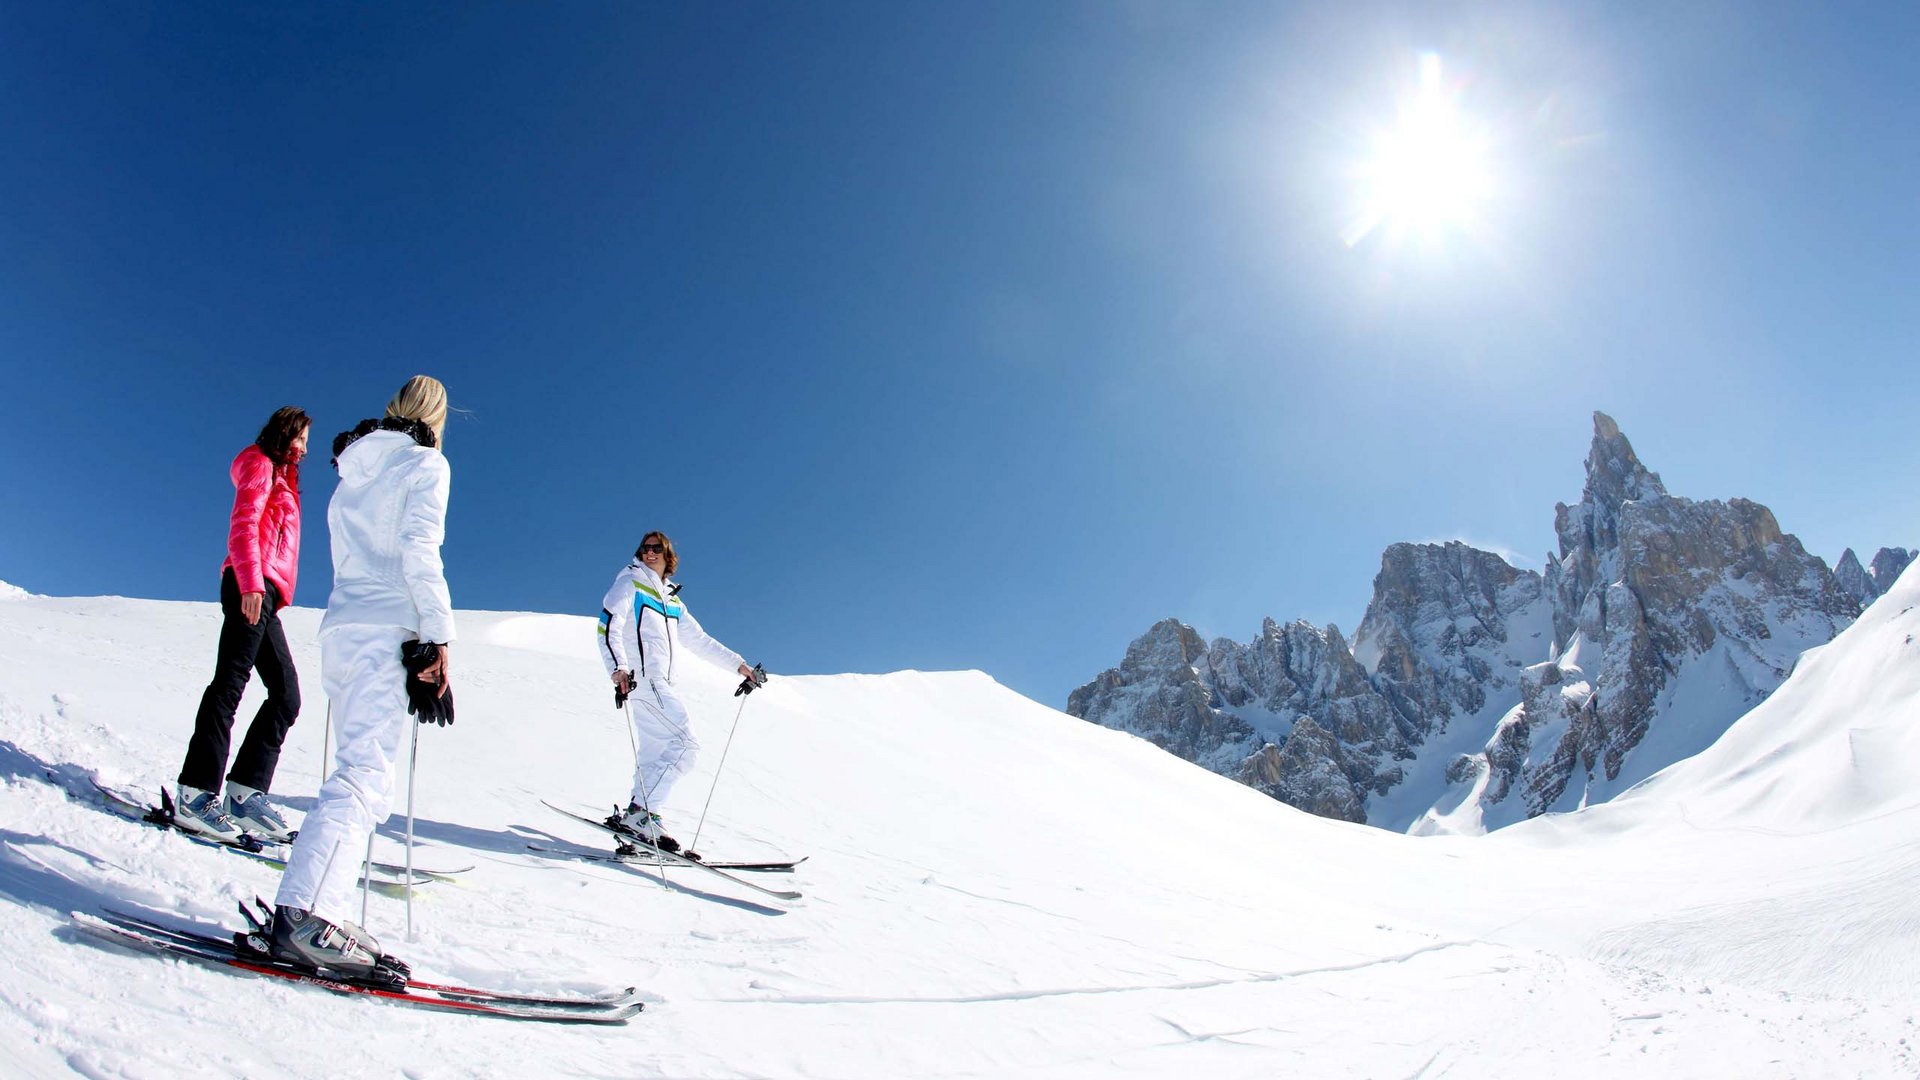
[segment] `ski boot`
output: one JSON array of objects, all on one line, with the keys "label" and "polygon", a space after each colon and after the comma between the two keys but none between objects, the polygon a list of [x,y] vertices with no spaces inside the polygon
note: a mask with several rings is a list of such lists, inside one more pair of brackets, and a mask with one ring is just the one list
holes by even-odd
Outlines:
[{"label": "ski boot", "polygon": [[616,832],[630,836],[653,848],[670,853],[680,853],[681,846],[677,840],[664,832],[659,816],[644,807],[630,803],[624,812],[617,812],[605,819],[607,826]]},{"label": "ski boot", "polygon": [[269,843],[288,843],[297,835],[269,802],[264,792],[230,783],[224,805],[225,813],[245,832]]},{"label": "ski boot", "polygon": [[220,796],[215,793],[179,785],[177,801],[170,804],[170,823],[184,831],[226,844],[241,844],[245,837],[245,829],[229,815]]},{"label": "ski boot", "polygon": [[345,980],[382,989],[404,990],[411,974],[407,964],[381,951],[378,941],[363,929],[347,922],[334,923],[297,908],[281,904],[273,908],[269,917],[265,902],[256,900],[261,910],[258,915],[242,905],[241,910],[253,929],[236,937],[236,947],[248,953],[261,954],[276,963],[301,970],[323,972]]}]

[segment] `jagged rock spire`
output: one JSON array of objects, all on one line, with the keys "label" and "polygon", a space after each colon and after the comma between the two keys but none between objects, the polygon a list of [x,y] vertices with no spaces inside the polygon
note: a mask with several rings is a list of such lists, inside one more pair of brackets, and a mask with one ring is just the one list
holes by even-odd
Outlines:
[{"label": "jagged rock spire", "polygon": [[1616,515],[1623,502],[1656,498],[1667,494],[1658,475],[1643,466],[1616,422],[1604,413],[1597,411],[1593,415],[1594,435],[1586,461],[1586,479],[1582,502],[1605,509],[1611,515]]},{"label": "jagged rock spire", "polygon": [[1849,547],[1844,552],[1834,569],[1834,576],[1839,586],[1863,608],[1870,604],[1880,591],[1859,560],[1853,549]]},{"label": "jagged rock spire", "polygon": [[1581,503],[1571,507],[1561,502],[1555,506],[1555,531],[1559,544],[1559,559],[1547,569],[1548,588],[1558,597],[1554,620],[1555,645],[1562,648],[1570,638],[1586,598],[1594,595],[1595,585],[1616,579],[1621,513],[1628,502],[1644,503],[1668,497],[1659,476],[1643,466],[1616,422],[1604,412],[1593,412],[1594,434],[1586,461],[1586,476]]}]

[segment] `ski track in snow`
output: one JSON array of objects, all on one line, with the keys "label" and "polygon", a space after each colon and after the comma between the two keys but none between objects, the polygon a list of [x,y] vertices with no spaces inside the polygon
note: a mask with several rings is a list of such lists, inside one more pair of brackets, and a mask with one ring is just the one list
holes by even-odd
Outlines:
[{"label": "ski track in snow", "polygon": [[[1864,617],[1714,748],[1605,806],[1476,837],[1414,838],[1310,818],[1150,747],[1023,700],[978,673],[780,678],[749,700],[700,842],[716,858],[813,857],[793,874],[767,877],[806,896],[780,905],[701,873],[543,858],[525,844],[599,851],[604,839],[538,805],[541,798],[599,807],[624,796],[631,754],[582,617],[467,612],[453,654],[463,713],[454,728],[421,731],[416,829],[423,866],[456,859],[473,871],[416,889],[411,943],[400,899],[371,897],[368,926],[424,977],[552,994],[638,985],[649,1009],[621,1029],[582,1029],[423,1013],[134,952],[74,931],[66,913],[111,905],[232,928],[237,903],[275,890],[274,868],[115,817],[91,799],[93,781],[151,794],[176,771],[218,633],[216,605],[9,595],[0,609],[0,948],[14,963],[0,986],[0,1045],[11,1075],[139,1078],[177,1076],[978,1076],[1472,1077],[1489,1076],[1915,1076],[1911,978],[1920,957],[1920,813],[1920,750],[1894,712],[1920,694],[1915,616],[1894,607]],[[296,814],[309,806],[322,769],[316,610],[285,614],[307,704],[282,759],[275,797]],[[685,687],[706,749],[667,817],[690,834],[737,705],[731,675],[689,664]],[[398,861],[399,815],[383,829],[376,856]],[[1816,681],[1869,686],[1843,703]],[[243,727],[261,698],[254,686],[239,711]]]},{"label": "ski track in snow", "polygon": [[1426,952],[1463,946],[1468,943],[1448,943],[1414,951],[1401,956],[1387,957],[1347,965],[1250,975],[1233,979],[1215,979],[1169,984],[1116,985],[1038,989],[1023,992],[951,997],[794,996],[775,999],[721,999],[741,1003],[802,1004],[962,1004],[1032,1000],[1044,998],[1151,991],[1176,991],[1209,990],[1221,987],[1304,978],[1319,974],[1342,973],[1361,970],[1378,965],[1405,963]]}]

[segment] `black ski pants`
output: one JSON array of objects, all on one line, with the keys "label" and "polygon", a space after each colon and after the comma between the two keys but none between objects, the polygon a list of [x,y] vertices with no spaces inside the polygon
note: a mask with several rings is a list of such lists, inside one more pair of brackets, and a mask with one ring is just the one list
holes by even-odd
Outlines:
[{"label": "black ski pants", "polygon": [[219,791],[228,756],[232,726],[250,674],[257,669],[268,695],[251,724],[227,779],[244,786],[269,791],[283,743],[301,708],[297,674],[278,615],[283,602],[275,586],[267,582],[258,623],[248,623],[240,608],[240,594],[233,570],[223,572],[220,595],[223,615],[214,676],[203,695],[179,780],[182,785],[209,791]]}]

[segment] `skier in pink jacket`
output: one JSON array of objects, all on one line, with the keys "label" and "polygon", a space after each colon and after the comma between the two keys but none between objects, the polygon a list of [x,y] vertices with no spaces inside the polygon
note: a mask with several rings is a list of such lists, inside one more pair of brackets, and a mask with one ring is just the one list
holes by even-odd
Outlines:
[{"label": "skier in pink jacket", "polygon": [[[285,736],[300,711],[298,677],[278,614],[292,599],[297,576],[301,528],[298,466],[307,449],[311,420],[302,409],[286,405],[272,414],[253,444],[241,451],[230,468],[235,492],[220,591],[223,616],[214,675],[203,695],[178,781],[175,820],[181,827],[230,843],[249,833],[264,841],[285,841],[289,827],[266,798]],[[269,695],[251,723],[230,772],[226,769],[231,731],[250,674],[257,669]],[[219,790],[223,772],[227,783],[224,798]]]}]

